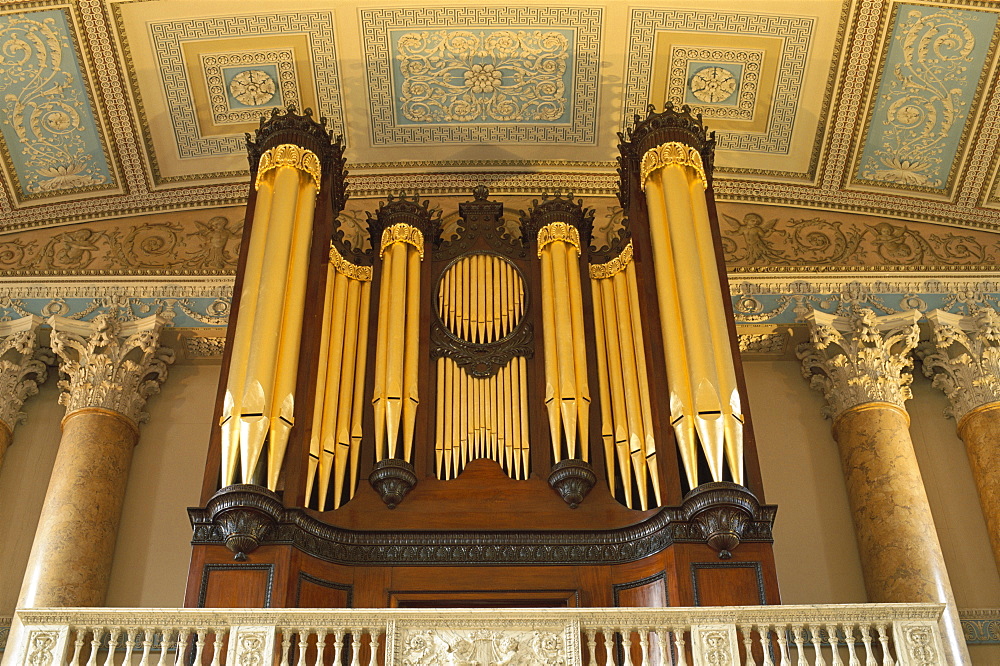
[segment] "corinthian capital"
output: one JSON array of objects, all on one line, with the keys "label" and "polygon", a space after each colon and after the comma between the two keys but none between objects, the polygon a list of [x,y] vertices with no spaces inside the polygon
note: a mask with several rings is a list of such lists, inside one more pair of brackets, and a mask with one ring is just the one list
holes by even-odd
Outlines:
[{"label": "corinthian capital", "polygon": [[40,317],[31,315],[7,322],[0,322],[0,419],[12,432],[15,425],[26,417],[20,410],[26,398],[37,393],[39,383],[44,383],[47,377],[47,366],[36,357],[38,350],[37,328],[42,321]]},{"label": "corinthian capital", "polygon": [[149,417],[143,410],[148,397],[158,391],[167,374],[167,365],[173,362],[174,351],[158,345],[160,331],[167,320],[157,315],[122,323],[113,313],[99,315],[88,323],[53,315],[48,321],[52,328],[51,343],[53,351],[61,358],[60,370],[67,378],[58,382],[63,391],[58,401],[67,408],[67,413],[86,407],[98,407],[118,412],[137,423],[146,421]]},{"label": "corinthian capital", "polygon": [[936,310],[926,315],[931,324],[934,351],[923,356],[923,370],[926,376],[932,378],[934,386],[942,390],[949,399],[951,405],[946,414],[960,420],[972,410],[983,405],[1000,401],[1000,317],[993,309],[981,308],[968,317]]},{"label": "corinthian capital", "polygon": [[874,402],[889,403],[903,409],[905,400],[912,397],[909,385],[913,377],[907,370],[912,367],[911,352],[917,344],[919,333],[917,324],[920,314],[917,310],[878,317],[872,310],[863,309],[848,317],[838,316],[814,310],[805,316],[810,328],[810,342],[801,344],[797,354],[803,364],[803,375],[810,380],[810,385],[824,394],[828,404],[824,411],[825,416],[834,417],[857,405]]}]

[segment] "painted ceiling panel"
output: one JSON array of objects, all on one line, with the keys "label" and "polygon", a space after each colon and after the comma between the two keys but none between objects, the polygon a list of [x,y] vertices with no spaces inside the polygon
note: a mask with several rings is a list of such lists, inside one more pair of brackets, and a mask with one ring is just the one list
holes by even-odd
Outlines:
[{"label": "painted ceiling panel", "polygon": [[869,111],[863,146],[856,169],[854,182],[890,188],[923,191],[948,191],[959,165],[960,149],[969,129],[969,121],[980,100],[997,42],[997,13],[971,9],[941,8],[910,4],[895,5],[878,88]]},{"label": "painted ceiling panel", "polygon": [[113,190],[117,187],[78,54],[71,18],[66,8],[0,15],[0,50],[3,54],[0,70],[0,97],[3,113],[0,123],[3,138],[2,155],[7,172],[15,175],[12,187],[18,200],[25,201]]}]

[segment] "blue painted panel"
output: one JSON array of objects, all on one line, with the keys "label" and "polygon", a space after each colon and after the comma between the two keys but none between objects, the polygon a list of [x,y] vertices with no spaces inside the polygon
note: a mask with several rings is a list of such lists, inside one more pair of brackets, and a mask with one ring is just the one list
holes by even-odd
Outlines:
[{"label": "blue painted panel", "polygon": [[270,107],[280,107],[284,106],[280,89],[278,67],[274,64],[256,64],[251,67],[245,65],[234,67],[226,67],[222,68],[224,84],[230,109],[236,109]]},{"label": "blue painted panel", "polygon": [[[687,73],[684,103],[694,105],[730,106],[734,107],[739,105],[740,82],[743,74],[744,65],[741,63],[697,61],[692,60],[687,63]],[[708,102],[695,96],[692,91],[692,80],[695,75],[705,69],[715,67],[725,69],[732,77],[734,86],[730,95],[721,101],[715,102]]]},{"label": "blue painted panel", "polygon": [[571,122],[574,61],[575,29],[518,30],[470,28],[469,29],[389,30],[389,37],[393,55],[392,76],[395,118],[398,125],[511,123],[562,124]]},{"label": "blue painted panel", "polygon": [[103,189],[113,186],[113,180],[98,132],[95,115],[85,89],[85,83],[69,31],[69,18],[63,9],[0,15],[0,98],[3,110],[0,127],[11,165],[17,176],[19,189],[23,198],[34,198],[92,189]]},{"label": "blue painted panel", "polygon": [[890,45],[856,177],[862,180],[879,182],[891,187],[947,188],[948,179],[984,68],[997,20],[994,12],[904,4],[898,7]]}]

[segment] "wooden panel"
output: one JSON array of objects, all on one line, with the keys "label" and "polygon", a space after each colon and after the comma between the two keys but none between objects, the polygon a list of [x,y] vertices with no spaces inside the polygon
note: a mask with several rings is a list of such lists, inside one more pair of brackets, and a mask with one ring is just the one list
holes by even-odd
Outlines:
[{"label": "wooden panel", "polygon": [[266,608],[271,606],[271,590],[273,579],[273,564],[206,564],[202,571],[202,582],[199,594],[198,607],[207,608]]},{"label": "wooden panel", "polygon": [[295,606],[299,608],[353,608],[353,585],[326,580],[303,572],[299,572]]},{"label": "wooden panel", "polygon": [[631,582],[613,585],[615,607],[669,607],[665,573],[661,571],[651,576]]},{"label": "wooden panel", "polygon": [[721,606],[766,604],[766,599],[761,565],[757,562],[696,562],[691,564],[694,600],[695,606]]}]

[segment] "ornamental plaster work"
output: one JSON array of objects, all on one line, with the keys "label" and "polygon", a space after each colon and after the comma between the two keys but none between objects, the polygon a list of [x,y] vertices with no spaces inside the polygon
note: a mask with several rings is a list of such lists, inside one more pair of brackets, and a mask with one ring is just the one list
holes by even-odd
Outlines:
[{"label": "ornamental plaster work", "polygon": [[924,374],[933,380],[934,386],[942,390],[949,399],[950,406],[945,413],[960,422],[972,410],[991,403],[1000,402],[1000,317],[994,309],[976,309],[969,317],[936,310],[927,314],[927,318],[931,325],[933,350],[922,355]]},{"label": "ornamental plaster work", "polygon": [[434,622],[434,618],[397,620],[393,643],[386,646],[402,663],[414,666],[430,666],[443,663],[474,664],[503,664],[513,666],[576,664],[579,660],[580,648],[580,624],[576,621],[528,621],[518,618],[497,619],[491,622],[452,620],[445,622]]},{"label": "ornamental plaster work", "polygon": [[5,397],[0,404],[0,420],[12,431],[14,426],[24,420],[26,415],[19,410],[27,397],[37,394],[39,384],[43,384],[47,378],[47,366],[38,356],[38,339],[37,330],[42,318],[28,316],[15,321],[0,323],[0,396]]}]

